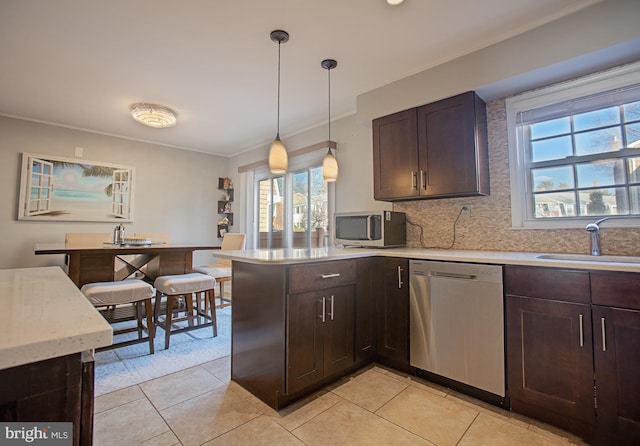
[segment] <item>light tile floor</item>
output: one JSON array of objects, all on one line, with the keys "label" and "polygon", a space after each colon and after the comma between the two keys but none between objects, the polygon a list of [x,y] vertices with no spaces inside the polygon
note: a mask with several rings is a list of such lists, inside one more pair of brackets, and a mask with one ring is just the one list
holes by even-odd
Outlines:
[{"label": "light tile floor", "polygon": [[374,366],[341,380],[301,402],[277,412],[267,406],[230,379],[230,359],[226,357],[95,398],[94,446],[169,445],[267,445],[271,446],[302,445],[367,445],[460,445],[533,445],[537,446],[583,444],[579,439],[567,433],[416,378],[405,376],[378,366]]}]

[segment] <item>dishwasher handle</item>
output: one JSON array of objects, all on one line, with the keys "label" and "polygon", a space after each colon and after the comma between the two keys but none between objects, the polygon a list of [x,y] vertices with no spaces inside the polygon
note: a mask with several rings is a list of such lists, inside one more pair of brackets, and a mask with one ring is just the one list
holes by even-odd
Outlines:
[{"label": "dishwasher handle", "polygon": [[473,280],[477,279],[477,276],[475,275],[461,274],[449,273],[433,271],[434,272],[430,272],[430,275],[433,276],[446,278],[450,278],[468,280]]}]

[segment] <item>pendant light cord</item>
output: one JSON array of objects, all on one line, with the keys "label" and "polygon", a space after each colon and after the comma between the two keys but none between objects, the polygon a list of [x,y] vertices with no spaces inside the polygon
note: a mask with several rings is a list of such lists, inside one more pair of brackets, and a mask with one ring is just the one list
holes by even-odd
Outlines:
[{"label": "pendant light cord", "polygon": [[328,69],[328,123],[329,145],[329,153],[331,153],[331,79],[330,75],[331,69]]},{"label": "pendant light cord", "polygon": [[280,84],[281,50],[281,42],[279,39],[278,44],[278,70],[277,93],[277,138],[279,138],[279,120],[280,110]]}]

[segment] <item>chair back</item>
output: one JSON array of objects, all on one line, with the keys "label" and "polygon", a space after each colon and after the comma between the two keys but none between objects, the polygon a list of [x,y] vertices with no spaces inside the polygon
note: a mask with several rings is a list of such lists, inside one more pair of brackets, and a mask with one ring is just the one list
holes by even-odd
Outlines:
[{"label": "chair back", "polygon": [[65,244],[70,245],[82,245],[101,246],[103,243],[112,241],[112,234],[107,232],[105,233],[65,233]]},{"label": "chair back", "polygon": [[[221,250],[241,250],[245,249],[245,233],[228,233],[228,232],[224,234],[223,239],[221,246]],[[219,263],[222,264],[231,265],[231,261],[227,259],[219,259]]]}]

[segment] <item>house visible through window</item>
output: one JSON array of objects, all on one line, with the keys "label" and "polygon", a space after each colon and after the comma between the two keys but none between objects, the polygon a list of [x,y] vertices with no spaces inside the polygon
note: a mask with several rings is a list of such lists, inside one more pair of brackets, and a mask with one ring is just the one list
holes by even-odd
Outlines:
[{"label": "house visible through window", "polygon": [[329,211],[329,197],[327,184],[323,179],[321,165],[294,171],[284,176],[272,176],[268,174],[256,177],[256,184],[258,200],[256,204],[258,221],[256,237],[258,248],[311,248],[327,246]]},{"label": "house visible through window", "polygon": [[640,71],[627,67],[619,77],[612,73],[557,86],[507,100],[509,124],[512,165],[512,202],[514,206],[513,218],[515,227],[572,227],[604,216],[627,217],[640,217]]}]

